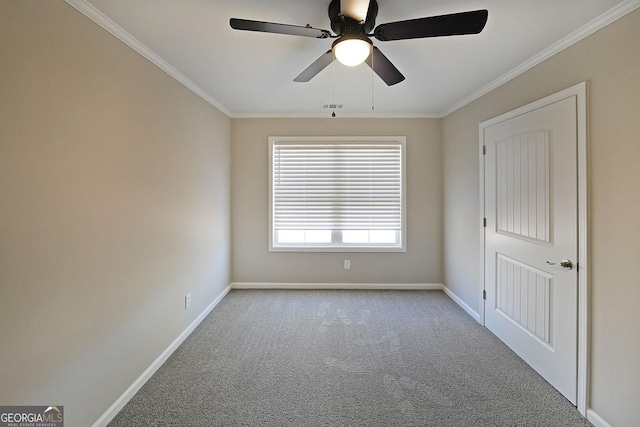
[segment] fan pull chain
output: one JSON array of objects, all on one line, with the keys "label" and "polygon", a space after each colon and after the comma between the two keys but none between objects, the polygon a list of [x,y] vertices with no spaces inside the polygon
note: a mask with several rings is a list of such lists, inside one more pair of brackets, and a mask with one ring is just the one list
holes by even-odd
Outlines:
[{"label": "fan pull chain", "polygon": [[332,62],[332,104],[334,107],[332,112],[331,117],[334,118],[336,117],[335,110],[335,104],[336,106],[335,97],[335,53],[333,53],[334,57],[334,59]]},{"label": "fan pull chain", "polygon": [[371,55],[371,110],[373,111],[375,110],[374,91],[374,59],[373,50],[372,48]]}]

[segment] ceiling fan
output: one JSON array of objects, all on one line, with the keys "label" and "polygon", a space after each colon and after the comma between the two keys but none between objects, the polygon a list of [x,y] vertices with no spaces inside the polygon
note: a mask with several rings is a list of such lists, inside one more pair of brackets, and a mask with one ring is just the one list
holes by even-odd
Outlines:
[{"label": "ceiling fan", "polygon": [[389,87],[406,79],[391,62],[369,39],[374,36],[378,41],[387,41],[446,36],[472,34],[478,34],[484,29],[488,16],[488,10],[479,10],[386,23],[375,27],[375,21],[378,11],[377,0],[331,0],[327,10],[334,35],[328,30],[314,28],[309,25],[301,26],[250,20],[234,18],[229,19],[232,29],[321,38],[336,38],[331,49],[327,51],[293,80],[297,82],[308,82],[336,59],[349,67],[366,62]]}]

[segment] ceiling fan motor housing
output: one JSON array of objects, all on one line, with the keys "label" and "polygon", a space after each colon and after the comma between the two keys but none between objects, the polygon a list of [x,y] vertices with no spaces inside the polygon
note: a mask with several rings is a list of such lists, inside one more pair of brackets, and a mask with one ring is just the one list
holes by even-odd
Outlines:
[{"label": "ceiling fan motor housing", "polygon": [[340,36],[345,35],[361,35],[365,36],[371,32],[375,26],[375,21],[378,11],[378,5],[376,0],[370,0],[367,16],[365,21],[361,22],[349,17],[343,16],[341,13],[341,9],[340,0],[332,0],[329,6],[328,11],[332,29],[334,33]]}]

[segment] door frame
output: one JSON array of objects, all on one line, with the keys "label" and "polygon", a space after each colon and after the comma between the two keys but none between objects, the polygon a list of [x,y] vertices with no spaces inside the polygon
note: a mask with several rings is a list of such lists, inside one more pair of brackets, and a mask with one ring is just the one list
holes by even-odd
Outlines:
[{"label": "door frame", "polygon": [[577,408],[583,416],[587,417],[588,397],[588,365],[589,361],[588,342],[588,287],[589,270],[588,257],[589,253],[588,244],[588,180],[587,167],[588,163],[587,132],[587,82],[583,82],[569,88],[483,122],[479,124],[479,153],[480,233],[480,261],[479,316],[481,325],[485,325],[485,300],[483,296],[485,288],[485,259],[486,253],[484,220],[485,222],[485,162],[484,149],[485,143],[484,132],[486,128],[570,97],[576,96],[577,118],[577,138],[578,212],[578,312],[577,397]]}]

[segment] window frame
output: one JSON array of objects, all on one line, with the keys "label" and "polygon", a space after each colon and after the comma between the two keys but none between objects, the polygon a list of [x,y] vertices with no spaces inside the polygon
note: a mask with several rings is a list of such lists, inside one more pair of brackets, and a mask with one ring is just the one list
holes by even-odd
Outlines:
[{"label": "window frame", "polygon": [[[402,252],[406,252],[407,244],[406,173],[406,136],[367,136],[344,137],[339,136],[325,137],[277,137],[269,136],[268,141],[268,160],[269,164],[268,179],[268,200],[269,204],[268,221],[269,252]],[[324,244],[303,243],[279,244],[275,243],[274,218],[273,176],[274,172],[273,157],[274,145],[280,143],[297,143],[306,144],[322,143],[341,144],[391,143],[400,145],[401,175],[401,228],[398,232],[399,244],[378,244],[364,244],[359,243],[349,244],[335,242],[335,233],[340,230],[332,230],[332,242]]]}]

